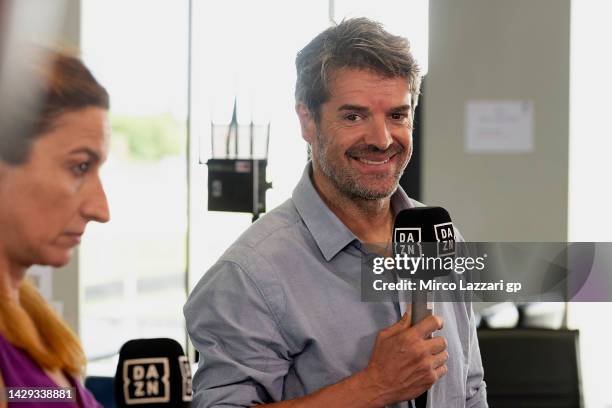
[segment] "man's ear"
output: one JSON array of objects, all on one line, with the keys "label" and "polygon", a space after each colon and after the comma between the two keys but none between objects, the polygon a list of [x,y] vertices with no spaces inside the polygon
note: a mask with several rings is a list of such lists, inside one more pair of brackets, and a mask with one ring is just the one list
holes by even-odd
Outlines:
[{"label": "man's ear", "polygon": [[305,141],[310,144],[315,140],[316,134],[316,124],[313,116],[307,106],[303,102],[298,102],[295,107],[296,112],[298,116],[301,126],[302,136]]}]

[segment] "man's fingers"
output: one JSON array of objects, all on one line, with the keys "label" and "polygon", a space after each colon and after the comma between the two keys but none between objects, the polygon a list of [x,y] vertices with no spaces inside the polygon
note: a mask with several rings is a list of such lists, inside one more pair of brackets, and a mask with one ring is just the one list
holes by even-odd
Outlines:
[{"label": "man's fingers", "polygon": [[430,348],[431,354],[437,354],[447,349],[447,342],[443,336],[436,336],[432,338],[425,341]]},{"label": "man's fingers", "polygon": [[440,316],[430,315],[413,326],[418,333],[421,338],[428,338],[434,331],[439,330],[443,327],[443,320]]},{"label": "man's fingers", "polygon": [[433,356],[432,363],[432,368],[436,369],[437,368],[443,365],[447,362],[449,356],[447,351],[443,351],[443,352],[437,354]]},{"label": "man's fingers", "polygon": [[444,364],[434,369],[435,374],[437,379],[439,379],[443,376],[448,372],[448,369],[446,365]]}]

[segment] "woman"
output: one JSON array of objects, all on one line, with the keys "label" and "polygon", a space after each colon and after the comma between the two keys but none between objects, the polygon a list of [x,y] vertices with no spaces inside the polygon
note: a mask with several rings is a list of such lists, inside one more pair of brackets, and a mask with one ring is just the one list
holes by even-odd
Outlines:
[{"label": "woman", "polygon": [[[27,268],[34,264],[61,266],[68,262],[89,221],[108,222],[109,214],[106,198],[99,176],[99,168],[107,157],[110,133],[107,116],[109,105],[108,93],[77,58],[38,48],[24,74],[29,75],[30,92],[13,105],[9,124],[6,116],[0,119],[0,387],[71,387],[75,389],[75,403],[43,403],[47,407],[99,407],[97,403],[80,383],[86,360],[77,337],[24,278]],[[19,406],[41,406],[40,402],[31,402]],[[6,406],[6,402],[0,394],[0,407]]]}]

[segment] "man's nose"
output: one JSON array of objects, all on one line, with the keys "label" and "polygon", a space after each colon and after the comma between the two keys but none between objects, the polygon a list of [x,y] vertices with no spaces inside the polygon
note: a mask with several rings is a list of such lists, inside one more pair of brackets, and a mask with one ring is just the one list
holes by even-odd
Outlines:
[{"label": "man's nose", "polygon": [[96,177],[87,193],[82,208],[82,215],[89,221],[94,221],[102,223],[108,222],[110,218],[110,214],[106,194],[102,185],[100,178]]},{"label": "man's nose", "polygon": [[381,150],[385,150],[391,146],[393,142],[393,138],[390,131],[387,121],[383,118],[374,118],[371,122],[370,128],[364,140],[366,144],[375,146]]}]

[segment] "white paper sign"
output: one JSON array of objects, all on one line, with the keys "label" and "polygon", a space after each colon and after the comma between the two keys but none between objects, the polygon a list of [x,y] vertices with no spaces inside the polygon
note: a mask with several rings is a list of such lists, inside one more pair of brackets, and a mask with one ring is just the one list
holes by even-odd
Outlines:
[{"label": "white paper sign", "polygon": [[533,101],[507,101],[467,101],[465,109],[465,147],[466,153],[528,153],[534,151],[533,128]]}]

